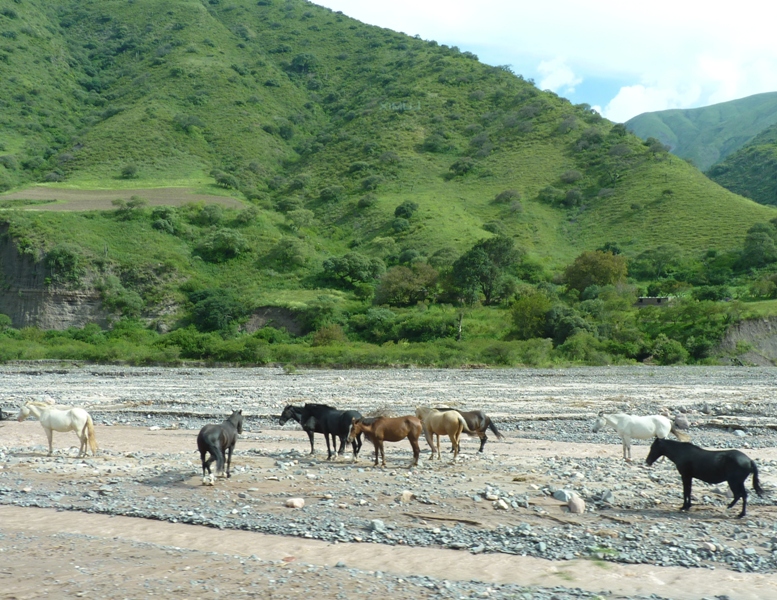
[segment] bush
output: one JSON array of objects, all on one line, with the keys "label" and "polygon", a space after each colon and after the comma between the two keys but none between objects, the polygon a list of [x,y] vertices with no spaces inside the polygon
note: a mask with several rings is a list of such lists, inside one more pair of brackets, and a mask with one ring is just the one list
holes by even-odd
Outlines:
[{"label": "bush", "polygon": [[410,227],[410,222],[405,218],[395,218],[391,224],[392,229],[397,233],[401,233],[408,230]]},{"label": "bush", "polygon": [[334,185],[323,188],[319,193],[319,199],[325,202],[329,202],[341,200],[344,195],[345,190],[342,186]]},{"label": "bush", "polygon": [[60,244],[48,251],[45,257],[44,261],[48,274],[49,279],[54,283],[67,284],[77,284],[85,271],[79,252],[77,247],[67,244]]},{"label": "bush", "polygon": [[385,304],[396,306],[410,306],[434,296],[437,287],[438,273],[434,268],[424,262],[415,262],[410,268],[403,266],[392,267],[383,276],[375,290],[375,303],[380,305]]},{"label": "bush", "polygon": [[583,178],[583,174],[576,170],[568,170],[562,174],[560,178],[563,183],[567,184],[571,184],[576,182]]},{"label": "bush", "polygon": [[231,229],[224,228],[211,233],[197,248],[198,254],[205,260],[209,262],[223,262],[237,257],[249,251],[250,246],[246,238],[239,232]]},{"label": "bush", "polygon": [[516,190],[512,189],[508,189],[497,194],[492,201],[495,204],[509,204],[514,201],[520,201],[522,195]]},{"label": "bush", "polygon": [[472,171],[475,167],[475,162],[472,158],[466,157],[462,157],[456,161],[449,167],[449,171],[452,176],[462,176]]},{"label": "bush", "polygon": [[133,164],[129,164],[122,167],[121,172],[121,179],[133,179],[138,178],[139,170],[137,166]]},{"label": "bush", "polygon": [[410,201],[405,201],[396,207],[394,212],[394,216],[398,218],[410,219],[419,207],[417,203]]},{"label": "bush", "polygon": [[515,334],[518,339],[526,340],[538,337],[543,337],[545,332],[547,315],[552,307],[552,300],[543,293],[533,291],[530,293],[522,296],[511,306],[511,314],[515,330]]},{"label": "bush", "polygon": [[367,283],[374,280],[385,272],[385,266],[382,260],[374,258],[369,258],[354,252],[352,252],[340,257],[330,257],[323,261],[323,269],[326,275],[335,281],[353,286],[358,283]]},{"label": "bush", "polygon": [[688,359],[689,353],[678,340],[669,339],[663,332],[656,339],[653,346],[652,352],[654,360],[660,365],[684,364]]},{"label": "bush", "polygon": [[245,308],[238,300],[232,291],[219,289],[207,289],[190,294],[189,299],[193,304],[192,313],[192,321],[200,331],[209,332],[227,330],[235,321],[245,315]]},{"label": "bush", "polygon": [[348,339],[342,328],[339,324],[331,324],[329,325],[325,325],[315,332],[311,341],[311,346],[325,346],[335,344],[347,343]]},{"label": "bush", "polygon": [[377,197],[373,194],[367,194],[358,200],[357,204],[358,208],[364,209],[369,208],[373,206],[377,203]]}]

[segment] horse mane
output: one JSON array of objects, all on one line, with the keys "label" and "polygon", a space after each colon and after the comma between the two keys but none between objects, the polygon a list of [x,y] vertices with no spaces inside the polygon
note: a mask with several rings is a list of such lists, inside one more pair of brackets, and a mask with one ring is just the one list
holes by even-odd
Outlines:
[{"label": "horse mane", "polygon": [[379,419],[384,417],[378,416],[374,416],[372,417],[365,417],[359,420],[364,424],[369,425],[375,424],[374,423]]},{"label": "horse mane", "polygon": [[325,409],[338,410],[334,407],[326,404],[316,403],[305,403],[304,409],[305,408],[315,409],[319,409],[323,408]]}]

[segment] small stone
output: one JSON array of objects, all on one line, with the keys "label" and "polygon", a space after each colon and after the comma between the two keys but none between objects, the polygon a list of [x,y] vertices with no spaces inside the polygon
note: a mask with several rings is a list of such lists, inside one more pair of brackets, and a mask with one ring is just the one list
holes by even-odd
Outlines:
[{"label": "small stone", "polygon": [[403,490],[398,499],[400,502],[405,503],[409,503],[415,498],[415,494],[412,492],[408,490]]},{"label": "small stone", "polygon": [[577,495],[578,494],[573,494],[569,500],[567,504],[569,511],[574,514],[584,514],[586,506],[584,500]]},{"label": "small stone", "polygon": [[746,432],[740,429],[738,429],[733,432],[735,436],[740,437],[744,437],[747,435]]},{"label": "small stone", "polygon": [[560,489],[553,492],[553,498],[562,502],[568,502],[572,497],[572,493],[566,490]]},{"label": "small stone", "polygon": [[386,532],[386,525],[382,520],[378,519],[373,519],[370,523],[371,530],[377,532],[382,533]]},{"label": "small stone", "polygon": [[305,506],[305,500],[302,498],[291,498],[286,500],[285,506],[291,508],[300,509]]},{"label": "small stone", "polygon": [[500,499],[495,502],[494,504],[494,508],[498,510],[508,510],[509,506],[505,500],[500,498]]},{"label": "small stone", "polygon": [[703,542],[699,545],[700,549],[705,550],[711,552],[715,552],[717,549],[716,545],[710,542]]}]

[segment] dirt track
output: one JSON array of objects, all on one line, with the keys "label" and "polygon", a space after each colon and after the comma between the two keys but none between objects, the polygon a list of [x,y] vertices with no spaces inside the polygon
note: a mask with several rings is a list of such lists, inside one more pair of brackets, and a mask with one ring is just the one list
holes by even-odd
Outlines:
[{"label": "dirt track", "polygon": [[0,200],[36,200],[51,201],[50,203],[29,205],[29,209],[48,211],[68,211],[111,210],[115,208],[111,201],[118,199],[128,200],[133,196],[138,196],[147,201],[150,206],[164,205],[169,206],[177,206],[194,202],[203,202],[211,204],[219,204],[234,208],[241,208],[246,205],[234,198],[221,196],[195,193],[192,188],[154,188],[99,190],[83,190],[42,187],[33,187],[28,189],[0,195]]}]

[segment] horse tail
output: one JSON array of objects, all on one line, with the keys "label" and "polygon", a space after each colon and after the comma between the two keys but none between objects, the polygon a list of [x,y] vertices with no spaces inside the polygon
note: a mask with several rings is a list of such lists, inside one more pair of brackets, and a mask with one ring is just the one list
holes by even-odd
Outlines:
[{"label": "horse tail", "polygon": [[755,462],[751,460],[751,471],[753,475],[753,488],[759,496],[763,496],[764,492],[760,485],[758,473],[758,469]]},{"label": "horse tail", "polygon": [[494,433],[498,440],[499,439],[504,439],[504,437],[501,433],[497,428],[493,422],[489,418],[488,423],[488,428]]},{"label": "horse tail", "polygon": [[87,432],[88,440],[92,452],[94,456],[98,449],[92,417],[88,414],[86,422],[82,431],[82,437],[85,431]]},{"label": "horse tail", "polygon": [[458,422],[459,420],[459,425],[461,426],[461,430],[460,433],[462,432],[470,434],[476,434],[477,432],[470,430],[467,424],[466,420],[459,412],[458,416],[459,416]]},{"label": "horse tail", "polygon": [[674,423],[671,423],[670,433],[674,435],[679,441],[684,442],[689,442],[691,438],[689,435],[679,430]]}]

